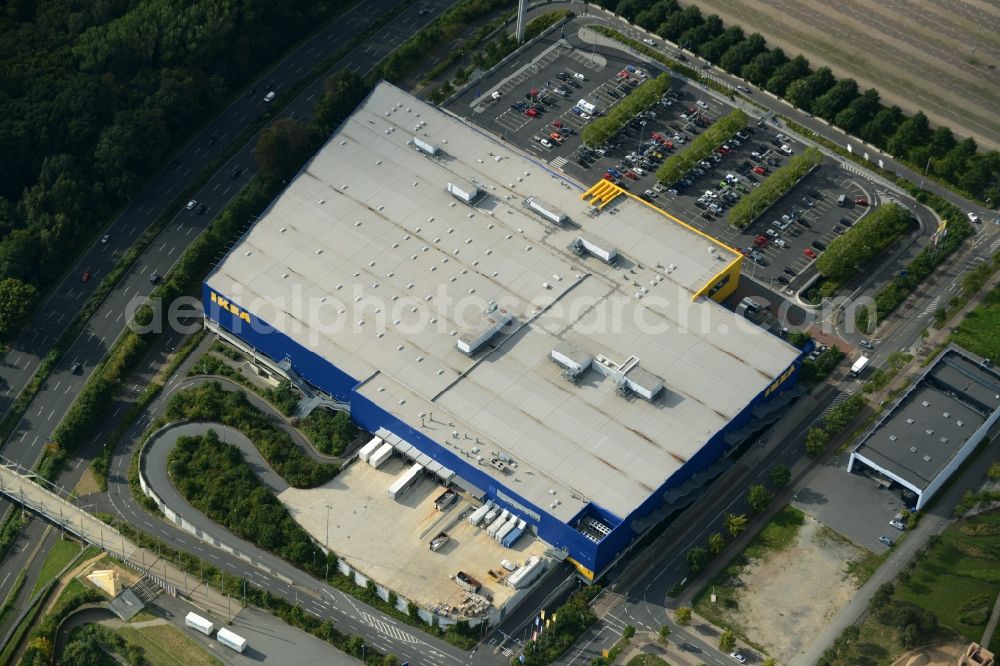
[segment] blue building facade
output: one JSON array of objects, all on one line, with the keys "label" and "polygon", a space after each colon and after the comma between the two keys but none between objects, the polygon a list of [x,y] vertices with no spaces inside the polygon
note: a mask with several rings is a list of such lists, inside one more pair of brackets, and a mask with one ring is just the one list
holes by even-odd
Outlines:
[{"label": "blue building facade", "polygon": [[[484,492],[489,499],[519,516],[532,526],[543,541],[566,552],[581,574],[591,580],[638,536],[632,526],[634,521],[651,513],[661,506],[665,492],[683,483],[718,460],[727,450],[725,435],[750,423],[754,407],[779,395],[796,383],[802,356],[798,358],[727,425],[714,436],[678,471],[671,476],[629,516],[616,516],[592,502],[566,523],[519,495],[515,490],[427,436],[423,432],[388,412],[359,392],[360,382],[336,367],[334,363],[303,346],[206,284],[203,284],[203,305],[207,318],[260,353],[278,362],[289,359],[298,375],[320,390],[350,405],[352,418],[369,433],[385,428],[408,442]],[[589,514],[611,529],[597,544],[575,528],[578,522]]]}]

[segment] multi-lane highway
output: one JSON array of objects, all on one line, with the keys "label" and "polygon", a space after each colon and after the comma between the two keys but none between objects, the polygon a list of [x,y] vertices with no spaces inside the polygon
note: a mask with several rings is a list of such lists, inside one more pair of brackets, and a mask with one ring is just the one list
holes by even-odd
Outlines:
[{"label": "multi-lane highway", "polygon": [[[266,88],[279,94],[386,14],[392,14],[392,20],[368,40],[344,56],[328,73],[349,69],[364,74],[401,43],[452,4],[452,0],[433,0],[399,9],[393,0],[376,0],[359,4],[301,45],[255,84],[256,95],[242,95],[177,154],[178,167],[162,171],[134,202],[107,228],[108,243],[96,242],[51,293],[26,331],[14,344],[0,368],[0,407],[5,411],[38,366],[41,357],[80,308],[98,280],[113,267],[119,256],[165,209],[206,162],[218,155],[225,143],[266,110],[261,91]],[[193,197],[208,208],[204,215],[182,209],[103,302],[40,391],[2,450],[4,456],[29,468],[38,460],[51,434],[96,365],[127,325],[126,307],[132,299],[148,297],[154,287],[149,276],[154,272],[164,275],[187,247],[255,172],[254,139],[246,143]],[[74,487],[89,460],[163,361],[162,355],[151,354],[151,365],[128,385],[90,445],[79,452],[60,481],[68,487]],[[5,598],[17,577],[16,572],[26,568],[34,555],[43,559],[53,537],[49,536],[40,549],[33,547],[44,539],[44,524],[32,520],[0,568],[0,598]],[[309,118],[323,90],[324,77],[320,77],[281,109],[281,117]],[[169,351],[182,336],[171,330],[159,341],[159,352]],[[27,581],[14,605],[23,603],[33,581]],[[93,276],[86,284],[80,280],[85,270]],[[240,166],[240,177],[232,178],[233,166]],[[83,366],[76,374],[71,370],[74,362]],[[10,505],[0,501],[0,512],[6,512]]]}]

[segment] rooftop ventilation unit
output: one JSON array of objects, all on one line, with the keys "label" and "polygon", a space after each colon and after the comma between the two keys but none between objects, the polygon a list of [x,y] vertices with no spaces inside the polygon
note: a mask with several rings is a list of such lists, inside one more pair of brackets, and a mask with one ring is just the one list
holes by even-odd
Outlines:
[{"label": "rooftop ventilation unit", "polygon": [[639,367],[639,358],[633,355],[620,364],[613,361],[602,355],[597,355],[592,365],[594,369],[615,382],[617,392],[623,396],[633,393],[651,402],[655,400],[664,388],[664,381],[657,376]]},{"label": "rooftop ventilation unit", "polygon": [[418,137],[414,136],[412,140],[413,145],[420,151],[430,156],[434,157],[438,156],[439,151],[438,147],[423,140]]},{"label": "rooftop ventilation unit", "polygon": [[463,330],[456,343],[456,347],[465,354],[472,355],[506,325],[513,320],[513,315],[505,309],[498,307],[495,303],[491,303],[487,308],[480,321],[475,325]]},{"label": "rooftop ventilation unit", "polygon": [[475,185],[462,180],[456,180],[448,183],[446,188],[447,192],[457,199],[472,206],[482,193],[479,188]]},{"label": "rooftop ventilation unit", "polygon": [[613,246],[601,240],[579,236],[571,243],[570,248],[574,253],[581,257],[587,254],[591,254],[612,266],[617,260],[619,255],[617,249]]},{"label": "rooftop ventilation unit", "polygon": [[540,199],[536,197],[529,197],[524,200],[523,205],[527,208],[535,212],[547,220],[559,226],[565,225],[569,218],[564,212]]},{"label": "rooftop ventilation unit", "polygon": [[550,358],[564,370],[563,377],[572,382],[576,383],[585,371],[590,368],[594,359],[593,355],[583,350],[571,342],[562,342],[550,352]]}]

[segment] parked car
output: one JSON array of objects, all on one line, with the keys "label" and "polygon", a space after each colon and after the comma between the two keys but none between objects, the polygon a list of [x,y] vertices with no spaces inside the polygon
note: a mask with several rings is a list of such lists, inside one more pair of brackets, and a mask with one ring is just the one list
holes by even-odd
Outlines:
[{"label": "parked car", "polygon": [[739,663],[744,664],[746,663],[746,657],[737,650],[731,653],[730,652],[730,657]]},{"label": "parked car", "polygon": [[860,196],[855,198],[854,202],[856,205],[863,206],[867,206],[870,204],[869,203],[866,197]]},{"label": "parked car", "polygon": [[759,175],[763,175],[766,173],[766,169],[762,166],[755,166],[752,171],[756,174]]},{"label": "parked car", "polygon": [[818,256],[816,252],[811,248],[807,248],[803,250],[803,254],[810,259],[814,259]]},{"label": "parked car", "polygon": [[894,519],[889,522],[890,526],[891,526],[901,531],[905,531],[906,527],[900,520]]},{"label": "parked car", "polygon": [[553,145],[548,139],[542,138],[538,140],[540,141],[539,142],[543,147],[547,148],[551,148],[554,146]]},{"label": "parked car", "polygon": [[784,240],[779,238],[774,240],[774,245],[783,248],[787,247],[787,242]]},{"label": "parked car", "polygon": [[878,541],[887,547],[892,547],[894,543],[892,539],[887,536],[883,535],[878,538]]}]

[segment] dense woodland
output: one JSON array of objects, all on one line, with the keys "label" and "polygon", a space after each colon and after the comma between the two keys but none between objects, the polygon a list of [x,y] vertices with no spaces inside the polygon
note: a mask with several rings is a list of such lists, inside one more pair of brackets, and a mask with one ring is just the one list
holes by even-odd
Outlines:
[{"label": "dense woodland", "polygon": [[837,80],[828,67],[813,69],[803,55],[789,57],[780,48],[768,49],[764,38],[758,32],[746,36],[739,26],[725,27],[717,15],[704,16],[696,5],[681,7],[676,0],[599,0],[600,4],[661,37],[689,49],[729,72],[740,76],[883,150],[908,164],[919,173],[926,172],[960,190],[994,205],[1000,202],[1000,151],[979,152],[974,139],[957,137],[946,127],[931,129],[926,115],[920,112],[907,117],[898,106],[884,107],[876,89],[861,91],[853,79]]},{"label": "dense woodland", "polygon": [[[43,291],[62,274],[67,263],[110,217],[170,156],[177,146],[261,69],[344,4],[335,0],[267,2],[260,0],[109,0],[94,2],[73,0],[10,0],[0,10],[0,155],[0,279],[12,278]],[[6,290],[18,283],[5,283]]]}]

